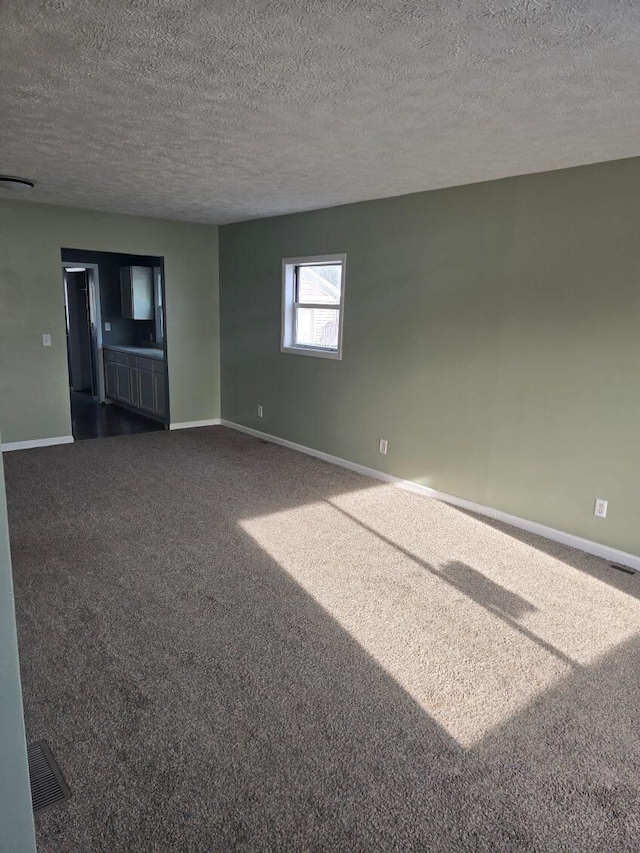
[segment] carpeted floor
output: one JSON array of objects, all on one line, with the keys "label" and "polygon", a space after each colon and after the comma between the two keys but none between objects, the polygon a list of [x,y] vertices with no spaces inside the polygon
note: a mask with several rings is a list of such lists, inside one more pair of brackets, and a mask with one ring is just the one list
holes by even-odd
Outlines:
[{"label": "carpeted floor", "polygon": [[5,457],[28,739],[47,738],[73,792],[72,800],[36,818],[40,853],[278,851],[633,851],[640,847],[640,580],[610,569],[606,562],[222,428],[120,437],[9,454]]}]

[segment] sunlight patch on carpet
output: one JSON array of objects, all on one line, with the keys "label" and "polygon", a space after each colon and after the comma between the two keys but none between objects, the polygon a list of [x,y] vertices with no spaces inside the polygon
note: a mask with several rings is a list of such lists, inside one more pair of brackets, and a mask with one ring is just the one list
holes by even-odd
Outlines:
[{"label": "sunlight patch on carpet", "polygon": [[240,526],[380,664],[416,702],[462,746],[469,748],[571,673],[593,663],[636,634],[640,620],[640,601],[552,556],[504,534],[453,508],[442,521],[442,504],[437,504],[439,515],[431,514],[429,501],[404,500],[397,489],[384,487],[347,494],[317,503],[242,521]]}]

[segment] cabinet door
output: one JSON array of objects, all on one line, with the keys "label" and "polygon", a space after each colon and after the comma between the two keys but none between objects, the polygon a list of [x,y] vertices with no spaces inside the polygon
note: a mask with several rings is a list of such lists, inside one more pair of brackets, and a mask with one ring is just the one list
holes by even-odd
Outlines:
[{"label": "cabinet door", "polygon": [[154,389],[154,410],[157,415],[162,416],[166,416],[166,400],[165,379],[164,374],[154,373],[153,375]]},{"label": "cabinet door", "polygon": [[130,269],[132,269],[132,290],[133,310],[132,315],[134,320],[154,320],[153,271],[151,268],[135,266]]},{"label": "cabinet door", "polygon": [[116,364],[116,373],[117,399],[129,403],[131,398],[130,381],[130,368],[126,365]]},{"label": "cabinet door", "polygon": [[154,388],[153,375],[150,371],[138,370],[139,380],[139,407],[144,410],[152,412],[154,411]]},{"label": "cabinet door", "polygon": [[106,396],[112,399],[117,399],[116,364],[112,361],[105,361],[105,392]]},{"label": "cabinet door", "polygon": [[139,407],[140,403],[140,381],[139,372],[136,368],[129,367],[130,379],[130,403],[132,406]]},{"label": "cabinet door", "polygon": [[120,267],[121,305],[121,313],[124,318],[136,320],[153,320],[155,315],[154,303],[153,272],[152,268],[138,266]]}]

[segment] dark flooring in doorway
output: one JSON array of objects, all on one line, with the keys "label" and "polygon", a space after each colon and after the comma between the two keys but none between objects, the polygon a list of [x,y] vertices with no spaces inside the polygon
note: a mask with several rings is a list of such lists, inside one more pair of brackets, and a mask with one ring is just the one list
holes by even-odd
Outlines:
[{"label": "dark flooring in doorway", "polygon": [[90,394],[71,391],[72,432],[75,439],[80,440],[136,434],[163,430],[163,424],[115,405],[102,405],[96,402]]}]

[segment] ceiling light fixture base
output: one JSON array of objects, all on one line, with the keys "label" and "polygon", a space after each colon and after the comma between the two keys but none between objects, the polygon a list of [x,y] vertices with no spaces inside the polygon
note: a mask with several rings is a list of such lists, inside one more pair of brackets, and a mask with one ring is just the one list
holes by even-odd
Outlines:
[{"label": "ceiling light fixture base", "polygon": [[34,183],[31,181],[26,179],[13,176],[0,175],[0,189],[5,189],[12,192],[21,193],[28,192],[34,188]]}]

